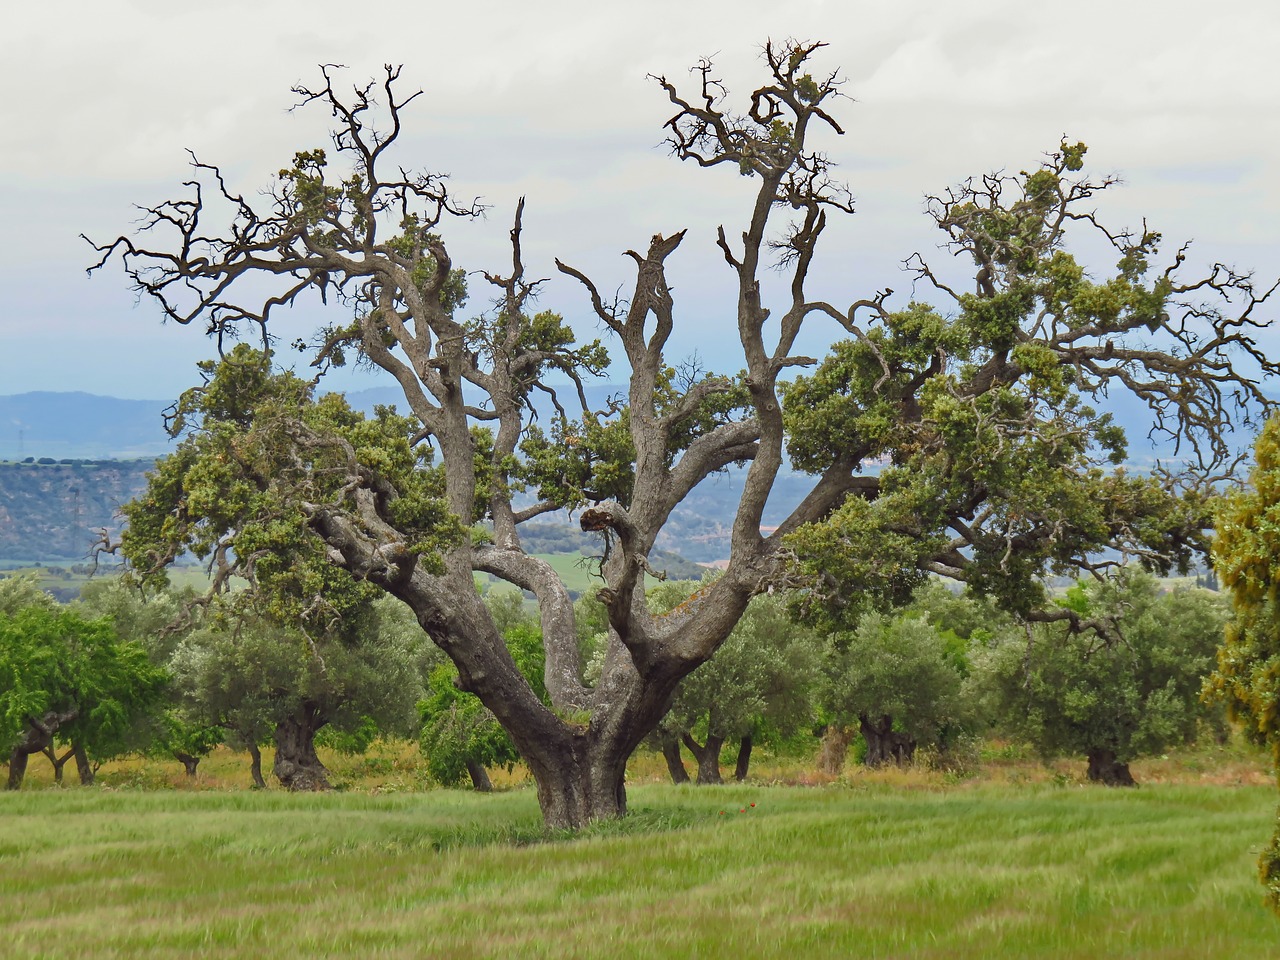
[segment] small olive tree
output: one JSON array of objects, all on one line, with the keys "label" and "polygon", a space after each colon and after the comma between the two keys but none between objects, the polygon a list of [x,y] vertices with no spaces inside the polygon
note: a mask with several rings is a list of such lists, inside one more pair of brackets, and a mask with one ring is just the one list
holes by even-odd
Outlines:
[{"label": "small olive tree", "polygon": [[988,646],[975,647],[972,656],[972,690],[1002,729],[1031,743],[1044,757],[1086,756],[1088,780],[1112,786],[1134,785],[1128,762],[1193,740],[1211,714],[1199,697],[1227,618],[1226,602],[1208,590],[1182,589],[1161,593],[1156,579],[1137,570],[1123,570],[1111,579],[1075,588],[1064,602],[1084,617],[1105,618],[1115,624],[1115,640],[1089,632],[1073,632],[1064,625],[1046,625],[1001,634]]}]

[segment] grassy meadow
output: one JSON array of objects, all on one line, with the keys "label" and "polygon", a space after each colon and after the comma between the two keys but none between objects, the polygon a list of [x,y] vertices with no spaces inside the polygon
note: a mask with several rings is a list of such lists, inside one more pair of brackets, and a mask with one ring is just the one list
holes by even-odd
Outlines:
[{"label": "grassy meadow", "polygon": [[243,758],[219,750],[191,784],[169,765],[135,761],[104,768],[99,787],[52,789],[38,763],[29,789],[0,796],[0,957],[611,957],[1095,958],[1260,958],[1280,955],[1280,922],[1262,906],[1253,860],[1271,830],[1277,796],[1256,759],[1233,752],[1176,756],[1134,767],[1143,787],[1120,791],[1080,785],[1065,768],[1043,768],[1008,751],[989,755],[980,776],[963,780],[925,771],[851,772],[836,782],[805,781],[804,763],[766,758],[753,782],[712,789],[661,784],[660,760],[641,756],[631,778],[631,817],[572,838],[543,836],[534,795],[519,771],[495,779],[503,786],[488,797],[454,790],[422,790],[410,746],[382,745],[368,757],[327,759],[345,789],[321,796],[241,789]]}]

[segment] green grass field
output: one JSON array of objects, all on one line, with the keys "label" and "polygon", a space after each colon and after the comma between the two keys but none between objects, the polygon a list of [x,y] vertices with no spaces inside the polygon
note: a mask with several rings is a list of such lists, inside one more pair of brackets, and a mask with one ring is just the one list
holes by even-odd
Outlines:
[{"label": "green grass field", "polygon": [[1263,908],[1253,860],[1271,828],[1276,791],[1260,786],[1152,785],[1129,791],[1047,784],[896,785],[855,780],[818,787],[746,786],[699,788],[642,783],[631,790],[633,816],[572,839],[542,837],[533,791],[516,787],[484,797],[457,791],[386,794],[351,792],[306,796],[234,790],[34,789],[0,796],[0,957],[57,957],[626,957],[1129,958],[1265,958],[1280,955],[1280,922]]}]

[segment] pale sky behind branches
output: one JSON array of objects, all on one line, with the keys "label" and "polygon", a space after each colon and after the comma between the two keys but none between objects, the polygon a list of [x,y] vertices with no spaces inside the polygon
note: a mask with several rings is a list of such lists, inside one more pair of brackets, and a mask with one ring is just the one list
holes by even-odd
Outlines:
[{"label": "pale sky behind branches", "polygon": [[[78,234],[105,241],[131,229],[139,205],[176,197],[189,173],[185,148],[224,168],[232,186],[254,197],[297,150],[327,145],[328,117],[318,107],[290,114],[292,84],[318,82],[317,63],[343,63],[348,84],[376,76],[384,63],[404,63],[402,88],[426,91],[407,113],[399,163],[449,174],[456,195],[492,205],[486,220],[442,227],[456,264],[470,270],[506,271],[510,220],[519,196],[527,196],[524,244],[529,274],[548,278],[541,305],[561,311],[587,339],[598,327],[580,288],[554,271],[555,256],[585,271],[603,291],[626,290],[634,278],[625,248],[645,249],[651,234],[690,230],[670,266],[679,323],[668,354],[673,362],[696,351],[713,370],[738,370],[732,278],[713,243],[716,224],[740,234],[757,181],[676,162],[661,142],[672,108],[647,73],[663,74],[694,91],[688,68],[706,55],[739,98],[764,81],[759,51],[767,37],[827,40],[814,69],[839,69],[848,98],[832,106],[847,133],[821,142],[856,196],[857,214],[830,228],[815,264],[813,293],[842,306],[889,285],[904,306],[911,288],[900,262],[917,249],[941,263],[940,234],[923,213],[923,196],[984,171],[1028,169],[1065,136],[1090,144],[1087,171],[1122,176],[1126,185],[1101,199],[1098,207],[1115,225],[1162,230],[1168,247],[1194,238],[1193,257],[1256,270],[1260,280],[1280,274],[1280,4],[1250,0],[1076,3],[774,0],[470,2],[465,3],[226,0],[219,5],[71,0],[53,7],[26,0],[7,7],[0,37],[0,75],[6,94],[0,156],[0,395],[37,390],[81,390],[130,398],[169,399],[195,381],[194,362],[215,352],[200,330],[160,325],[158,307],[135,298],[117,264],[87,279],[94,253]],[[348,314],[308,300],[279,332],[285,341]],[[836,332],[817,321],[801,348],[817,354]],[[334,377],[331,386],[358,389],[387,382],[368,373]],[[490,293],[477,275],[467,314],[482,310]]]}]

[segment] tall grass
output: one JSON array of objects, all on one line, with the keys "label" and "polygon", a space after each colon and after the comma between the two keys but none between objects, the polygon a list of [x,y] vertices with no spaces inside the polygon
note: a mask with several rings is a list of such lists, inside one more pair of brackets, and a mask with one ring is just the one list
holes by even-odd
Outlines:
[{"label": "tall grass", "polygon": [[0,955],[19,957],[243,957],[289,955],[339,957],[775,957],[980,958],[1025,957],[1250,958],[1280,955],[1280,923],[1264,910],[1254,876],[1255,849],[1269,833],[1275,791],[1260,787],[1154,785],[1131,791],[1038,784],[905,789],[870,783],[811,788],[742,786],[703,788],[640,785],[631,791],[634,816],[572,838],[544,836],[532,791],[520,789],[484,796],[455,792],[298,796],[276,792],[152,792],[128,790],[36,790],[0,796]]}]

